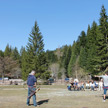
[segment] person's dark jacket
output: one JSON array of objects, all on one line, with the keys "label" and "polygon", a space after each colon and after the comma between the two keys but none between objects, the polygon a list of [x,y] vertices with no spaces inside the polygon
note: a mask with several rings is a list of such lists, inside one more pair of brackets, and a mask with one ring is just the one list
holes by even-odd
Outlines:
[{"label": "person's dark jacket", "polygon": [[37,82],[36,77],[33,75],[29,75],[27,80],[27,84],[28,86],[32,86],[36,83],[34,82]]}]

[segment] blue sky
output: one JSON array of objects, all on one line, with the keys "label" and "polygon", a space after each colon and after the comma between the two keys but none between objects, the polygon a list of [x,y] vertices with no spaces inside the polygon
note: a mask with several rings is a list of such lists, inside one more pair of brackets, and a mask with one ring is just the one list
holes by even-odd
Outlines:
[{"label": "blue sky", "polygon": [[72,45],[74,40],[77,41],[78,37],[83,29],[86,33],[88,25],[91,25],[93,21],[95,21],[99,24],[100,13],[102,5],[104,5],[107,12],[108,14],[108,0],[0,0],[0,50],[4,51],[7,44],[11,45],[13,48],[16,47],[20,50],[22,45],[23,47],[27,46],[28,38],[33,26],[36,20],[43,36],[45,46],[44,47],[45,50],[54,50],[57,48],[67,44],[68,45]]}]

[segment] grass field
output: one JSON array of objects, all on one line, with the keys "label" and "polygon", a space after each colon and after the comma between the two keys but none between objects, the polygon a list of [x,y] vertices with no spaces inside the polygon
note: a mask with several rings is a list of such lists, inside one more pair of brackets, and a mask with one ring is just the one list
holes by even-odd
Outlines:
[{"label": "grass field", "polygon": [[[37,108],[108,108],[108,100],[107,98],[106,102],[102,102],[102,97],[103,91],[92,91],[88,90],[84,91],[68,91],[66,87],[67,86],[61,85],[43,85],[40,87],[41,89],[37,94],[37,101],[39,105],[38,104]],[[33,103],[31,98],[31,104],[30,106],[26,106],[27,90],[22,87],[24,86],[0,86],[0,108],[34,108]]]}]

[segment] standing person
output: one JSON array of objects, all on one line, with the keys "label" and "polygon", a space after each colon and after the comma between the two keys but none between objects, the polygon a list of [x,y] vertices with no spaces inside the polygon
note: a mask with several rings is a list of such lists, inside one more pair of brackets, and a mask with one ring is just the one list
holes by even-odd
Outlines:
[{"label": "standing person", "polygon": [[31,72],[28,77],[27,82],[28,87],[28,91],[27,104],[29,107],[30,103],[30,99],[31,95],[30,97],[31,94],[33,98],[33,103],[35,107],[37,106],[36,97],[35,90],[36,92],[36,84],[37,80],[35,76],[33,75],[35,75],[35,71],[31,71]]},{"label": "standing person", "polygon": [[103,83],[102,79],[100,79],[99,84],[99,91],[102,91],[103,89]]},{"label": "standing person", "polygon": [[99,76],[100,77],[104,78],[103,79],[103,85],[104,93],[103,102],[105,102],[106,98],[106,93],[108,89],[108,72],[106,72],[105,75]]}]

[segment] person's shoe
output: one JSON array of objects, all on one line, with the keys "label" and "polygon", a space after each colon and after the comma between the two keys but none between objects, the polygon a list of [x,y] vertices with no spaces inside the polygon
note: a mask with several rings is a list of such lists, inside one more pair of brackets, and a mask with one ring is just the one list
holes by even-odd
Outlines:
[{"label": "person's shoe", "polygon": [[103,99],[103,102],[107,101]]},{"label": "person's shoe", "polygon": [[30,106],[30,104],[27,104],[27,106]]}]

